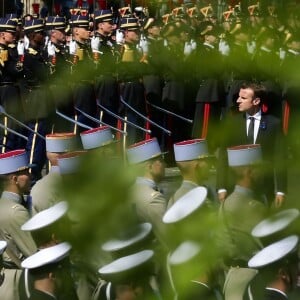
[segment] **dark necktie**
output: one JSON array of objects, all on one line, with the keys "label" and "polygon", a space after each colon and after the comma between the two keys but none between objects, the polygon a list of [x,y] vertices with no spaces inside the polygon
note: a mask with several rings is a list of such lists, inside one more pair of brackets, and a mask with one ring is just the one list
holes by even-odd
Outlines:
[{"label": "dark necktie", "polygon": [[250,120],[248,128],[248,132],[247,139],[249,144],[253,144],[254,142],[254,130],[255,118],[253,117],[249,117]]}]

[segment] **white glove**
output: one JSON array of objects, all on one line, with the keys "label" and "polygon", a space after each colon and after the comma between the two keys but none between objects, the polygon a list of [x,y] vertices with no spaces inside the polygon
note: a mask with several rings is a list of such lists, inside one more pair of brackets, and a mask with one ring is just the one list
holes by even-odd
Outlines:
[{"label": "white glove", "polygon": [[280,48],[279,51],[279,56],[280,60],[284,60],[286,55],[286,51],[282,48]]},{"label": "white glove", "polygon": [[196,50],[197,46],[197,45],[196,41],[192,39],[190,42],[192,50]]},{"label": "white glove", "polygon": [[45,50],[48,45],[48,42],[50,42],[50,40],[49,36],[46,36],[44,42],[44,46]]},{"label": "white glove", "polygon": [[100,41],[99,37],[97,37],[93,36],[91,39],[91,47],[93,52],[98,52],[99,50]]},{"label": "white glove", "polygon": [[147,42],[146,38],[142,37],[139,43],[139,45],[142,50],[143,54],[149,53],[148,52],[148,40]]},{"label": "white glove", "polygon": [[25,49],[28,49],[29,47],[29,40],[27,36],[25,34],[24,39],[24,43]]},{"label": "white glove", "polygon": [[119,44],[123,44],[124,42],[124,33],[118,29],[116,31],[116,43]]},{"label": "white glove", "polygon": [[77,45],[76,41],[71,40],[69,43],[69,54],[72,55],[76,55],[77,49]]},{"label": "white glove", "polygon": [[228,56],[230,52],[230,48],[226,41],[221,40],[219,43],[219,51],[222,55],[227,56]]},{"label": "white glove", "polygon": [[23,41],[21,40],[19,41],[18,42],[17,47],[17,51],[19,56],[23,56],[24,54],[25,46]]},{"label": "white glove", "polygon": [[256,47],[256,43],[254,42],[250,42],[248,43],[247,44],[247,49],[249,54],[253,54],[255,51]]},{"label": "white glove", "polygon": [[47,46],[48,56],[54,56],[56,55],[54,43],[53,45],[50,40]]},{"label": "white glove", "polygon": [[190,43],[188,42],[186,42],[184,46],[184,54],[185,56],[189,56],[190,55],[192,51],[192,47]]}]

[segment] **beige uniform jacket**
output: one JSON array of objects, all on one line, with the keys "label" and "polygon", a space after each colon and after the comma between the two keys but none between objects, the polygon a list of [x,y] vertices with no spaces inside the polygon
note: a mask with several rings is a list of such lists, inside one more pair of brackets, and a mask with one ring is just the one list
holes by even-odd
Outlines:
[{"label": "beige uniform jacket", "polygon": [[49,173],[42,178],[38,181],[36,183],[32,188],[30,194],[32,198],[32,211],[33,215],[37,214],[37,213],[50,207],[62,200],[62,198],[60,190],[61,176],[56,167],[52,167]]},{"label": "beige uniform jacket", "polygon": [[[21,227],[29,218],[28,212],[24,206],[20,204],[20,196],[13,193],[3,192],[0,201],[0,226],[1,234],[8,243],[11,250],[13,251],[20,261],[24,258],[29,256],[36,252],[37,250],[36,246],[29,232],[22,231]],[[4,252],[3,259],[10,267],[4,269],[5,277],[3,284],[0,287],[0,296],[1,300],[18,300],[19,296],[18,289],[19,279],[22,271],[13,267],[13,263],[7,252]]]}]

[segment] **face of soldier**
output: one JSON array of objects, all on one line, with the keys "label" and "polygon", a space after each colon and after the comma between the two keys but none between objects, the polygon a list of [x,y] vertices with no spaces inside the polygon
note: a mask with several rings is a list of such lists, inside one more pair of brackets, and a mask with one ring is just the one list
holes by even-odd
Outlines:
[{"label": "face of soldier", "polygon": [[137,43],[139,41],[140,35],[138,30],[127,30],[125,33],[125,39],[127,43]]},{"label": "face of soldier", "polygon": [[45,38],[43,33],[41,32],[36,32],[34,35],[34,39],[33,37],[34,42],[38,45],[43,45],[44,43]]},{"label": "face of soldier", "polygon": [[15,182],[18,187],[19,191],[23,194],[26,194],[30,192],[31,180],[30,175],[28,171],[29,170],[25,170],[20,172],[15,176]]},{"label": "face of soldier", "polygon": [[110,35],[114,29],[114,25],[112,21],[104,21],[106,22],[99,23],[98,28],[99,26],[100,32],[104,35]]},{"label": "face of soldier", "polygon": [[206,42],[211,45],[216,45],[218,43],[218,39],[215,35],[207,34],[205,37],[205,42]]},{"label": "face of soldier", "polygon": [[238,108],[240,112],[246,112],[250,114],[251,115],[253,115],[256,110],[257,112],[257,109],[260,103],[260,99],[258,98],[253,99],[254,97],[254,93],[252,89],[248,88],[244,89],[240,89],[239,96],[237,100]]},{"label": "face of soldier", "polygon": [[10,32],[2,32],[1,35],[2,41],[7,45],[8,45],[14,42],[15,40],[15,34],[14,34]]},{"label": "face of soldier", "polygon": [[148,31],[149,34],[154,37],[159,37],[160,35],[160,27],[158,26],[153,26],[149,28]]},{"label": "face of soldier", "polygon": [[150,173],[154,181],[157,182],[161,181],[164,178],[165,174],[165,163],[163,159],[162,158],[158,158],[158,159],[151,161],[149,166],[150,170]]},{"label": "face of soldier", "polygon": [[79,41],[84,41],[89,40],[90,36],[90,31],[84,28],[76,28],[75,31],[75,38]]},{"label": "face of soldier", "polygon": [[51,34],[51,41],[55,44],[64,44],[66,41],[66,35],[63,31],[57,30],[53,30]]}]

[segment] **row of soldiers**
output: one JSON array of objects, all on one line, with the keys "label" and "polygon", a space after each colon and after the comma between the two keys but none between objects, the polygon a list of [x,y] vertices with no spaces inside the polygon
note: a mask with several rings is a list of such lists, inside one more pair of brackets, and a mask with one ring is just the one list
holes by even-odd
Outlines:
[{"label": "row of soldiers", "polygon": [[[228,167],[234,174],[234,188],[222,203],[217,202],[207,183],[208,175],[215,158],[209,153],[207,141],[203,139],[186,140],[173,144],[173,152],[182,179],[179,185],[166,196],[166,187],[159,184],[165,176],[164,155],[156,138],[141,141],[126,148],[126,166],[111,130],[107,125],[83,131],[79,142],[75,133],[53,133],[46,136],[47,156],[51,164],[50,172],[31,187],[29,169],[35,167],[29,164],[25,150],[9,151],[0,155],[0,166],[2,189],[0,204],[0,216],[1,250],[3,254],[0,293],[2,299],[211,299],[298,299],[299,279],[299,209],[283,207],[278,211],[268,205],[265,193],[267,189],[264,178],[268,176],[269,162],[264,156],[265,143],[237,145],[226,149]],[[277,130],[272,123],[268,123],[268,129]],[[247,86],[241,93],[253,87]]]},{"label": "row of soldiers", "polygon": [[[2,151],[25,147],[32,163],[38,165],[36,177],[40,178],[40,172],[45,162],[45,133],[74,130],[78,132],[104,123],[116,128],[116,135],[127,133],[127,145],[139,140],[145,135],[157,136],[163,149],[169,149],[174,142],[188,138],[208,137],[210,149],[214,152],[219,145],[216,133],[221,126],[220,120],[230,111],[235,111],[235,104],[241,83],[249,79],[264,83],[269,91],[263,109],[283,120],[285,133],[290,129],[291,143],[296,144],[298,139],[295,132],[297,115],[297,72],[299,47],[298,20],[296,14],[288,15],[285,24],[273,13],[264,19],[255,8],[249,10],[250,16],[244,18],[236,7],[224,12],[222,22],[218,25],[211,7],[187,9],[182,5],[163,18],[164,27],[159,20],[141,17],[137,11],[131,16],[128,8],[121,10],[123,18],[118,18],[118,30],[113,13],[109,10],[95,11],[93,21],[86,15],[81,15],[79,10],[75,10],[68,23],[71,29],[66,30],[67,26],[63,17],[48,17],[45,21],[28,17],[24,21],[24,39],[17,33],[20,29],[16,20],[7,18],[1,20],[1,73],[1,103],[6,113],[27,125],[21,129],[11,119],[3,114],[4,133]],[[9,128],[18,132],[18,137]]]}]

